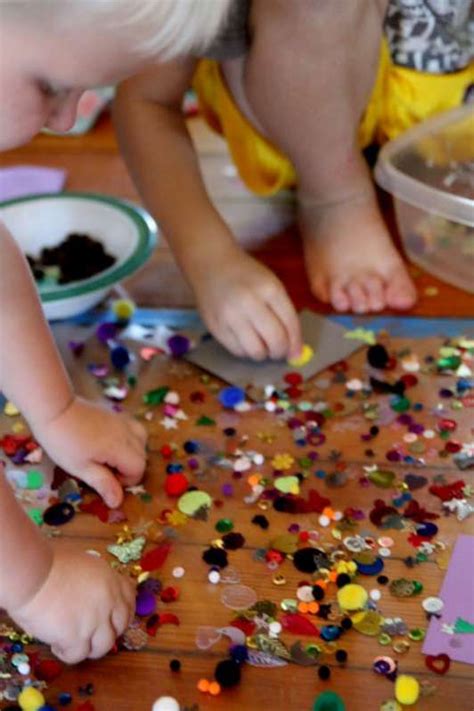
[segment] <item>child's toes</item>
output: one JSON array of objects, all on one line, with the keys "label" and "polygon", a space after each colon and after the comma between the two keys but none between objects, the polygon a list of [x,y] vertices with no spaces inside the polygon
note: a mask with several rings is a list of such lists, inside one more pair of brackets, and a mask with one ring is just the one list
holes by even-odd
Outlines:
[{"label": "child's toes", "polygon": [[416,289],[404,266],[402,265],[392,272],[389,279],[387,279],[386,300],[389,307],[400,310],[411,308],[415,303],[417,299],[417,294]]},{"label": "child's toes", "polygon": [[318,299],[324,303],[330,303],[330,292],[327,279],[322,276],[317,276],[311,280],[311,291]]},{"label": "child's toes", "polygon": [[370,311],[374,311],[376,312],[381,311],[385,307],[386,301],[384,291],[384,284],[382,278],[377,275],[368,275],[364,283],[365,290]]},{"label": "child's toes", "polygon": [[360,282],[356,280],[349,282],[347,290],[350,300],[351,308],[354,312],[360,314],[369,312],[369,301],[365,286]]},{"label": "child's toes", "polygon": [[347,291],[345,287],[341,282],[336,281],[331,285],[330,292],[330,301],[333,307],[336,311],[345,312],[351,310],[351,303]]}]

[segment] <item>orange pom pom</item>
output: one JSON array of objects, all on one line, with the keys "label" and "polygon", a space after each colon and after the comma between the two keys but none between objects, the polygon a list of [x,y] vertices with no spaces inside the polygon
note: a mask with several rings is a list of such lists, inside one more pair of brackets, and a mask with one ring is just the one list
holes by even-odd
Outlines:
[{"label": "orange pom pom", "polygon": [[209,684],[209,693],[213,696],[218,696],[221,692],[221,687],[219,683],[215,681]]}]

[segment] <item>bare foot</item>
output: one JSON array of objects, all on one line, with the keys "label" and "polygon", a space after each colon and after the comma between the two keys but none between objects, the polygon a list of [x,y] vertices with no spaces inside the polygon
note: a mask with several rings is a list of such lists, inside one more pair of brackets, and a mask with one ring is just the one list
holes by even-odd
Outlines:
[{"label": "bare foot", "polygon": [[329,204],[316,209],[300,208],[300,221],[304,247],[306,268],[312,291],[323,302],[332,304],[335,310],[342,312],[351,311],[359,314],[387,309],[406,310],[413,306],[417,298],[416,289],[399,254],[394,246],[374,200],[370,198],[362,200]]}]

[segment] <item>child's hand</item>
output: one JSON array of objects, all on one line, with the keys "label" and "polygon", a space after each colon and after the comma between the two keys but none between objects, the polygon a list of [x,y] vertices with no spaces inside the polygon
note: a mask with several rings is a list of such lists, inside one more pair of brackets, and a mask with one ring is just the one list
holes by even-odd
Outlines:
[{"label": "child's hand", "polygon": [[199,309],[212,334],[234,355],[259,360],[267,358],[279,359],[299,357],[303,345],[299,319],[284,287],[277,277],[267,268],[241,250],[232,250],[216,263],[211,263],[205,274],[191,280],[196,293]]},{"label": "child's hand", "polygon": [[[53,461],[66,471],[82,480],[95,489],[102,497],[107,505],[112,508],[119,506],[123,498],[123,491],[119,482],[126,486],[131,486],[139,482],[145,470],[145,455],[146,433],[142,425],[127,415],[114,413],[101,406],[75,397],[69,406],[54,420],[33,426],[34,433]],[[111,468],[119,472],[117,477],[112,473]]]},{"label": "child's hand", "polygon": [[46,579],[33,597],[17,609],[9,609],[8,613],[16,623],[30,635],[50,645],[54,654],[65,662],[71,664],[77,663],[86,658],[99,658],[108,652],[133,619],[135,604],[134,587],[130,581],[111,569],[105,562],[86,553],[55,551],[52,566]]}]

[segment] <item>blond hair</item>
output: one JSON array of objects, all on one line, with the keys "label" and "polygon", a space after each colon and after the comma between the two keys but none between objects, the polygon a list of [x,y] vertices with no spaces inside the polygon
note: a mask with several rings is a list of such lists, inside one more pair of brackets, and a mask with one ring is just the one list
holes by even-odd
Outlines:
[{"label": "blond hair", "polygon": [[127,34],[137,39],[130,49],[143,57],[150,57],[154,56],[166,59],[204,51],[214,38],[224,23],[233,0],[0,0],[0,18],[11,16],[29,24],[36,22],[46,21],[49,27],[57,29],[63,26],[82,28],[101,23],[105,33],[115,31],[121,35]]}]

